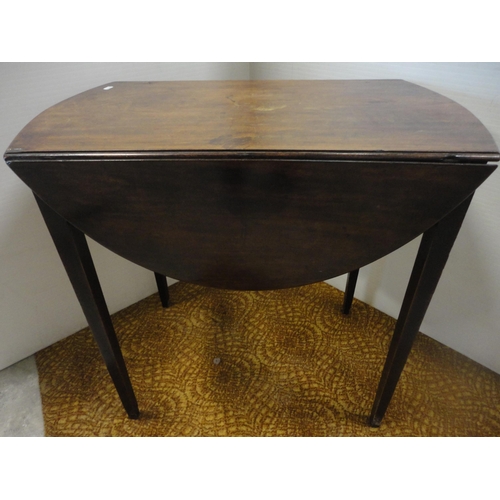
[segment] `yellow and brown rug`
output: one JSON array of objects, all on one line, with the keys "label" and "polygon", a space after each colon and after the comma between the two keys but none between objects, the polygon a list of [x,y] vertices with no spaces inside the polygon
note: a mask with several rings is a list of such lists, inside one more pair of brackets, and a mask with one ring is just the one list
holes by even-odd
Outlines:
[{"label": "yellow and brown rug", "polygon": [[325,283],[278,291],[250,292],[225,291],[181,283],[170,286],[171,306],[163,310],[156,294],[115,314],[113,320],[141,410],[139,421],[127,418],[89,330],[85,329],[38,353],[36,357],[40,380],[46,435],[51,436],[500,436],[500,376],[424,335],[419,334],[383,423],[379,429],[368,427],[367,420],[395,322],[392,318],[355,299],[350,316],[340,313],[344,294]]}]

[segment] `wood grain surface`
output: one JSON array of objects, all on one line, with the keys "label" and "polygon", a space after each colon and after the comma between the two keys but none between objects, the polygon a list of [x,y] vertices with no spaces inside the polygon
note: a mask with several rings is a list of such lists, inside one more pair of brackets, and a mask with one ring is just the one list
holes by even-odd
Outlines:
[{"label": "wood grain surface", "polygon": [[497,154],[498,150],[488,131],[469,111],[450,99],[417,85],[401,80],[353,80],[297,81],[113,82],[85,92],[49,108],[24,128],[8,149],[7,154],[23,152],[97,152],[196,151],[219,152],[227,151],[304,152],[441,153],[445,156],[470,153]]},{"label": "wood grain surface", "polygon": [[32,190],[61,216],[96,241],[129,260],[155,272],[188,282],[231,289],[276,289],[322,281],[359,268],[393,251],[431,227],[474,191],[496,167],[489,165],[438,163],[280,161],[245,160],[189,161],[166,160],[158,161],[104,161],[16,162],[13,168]]}]

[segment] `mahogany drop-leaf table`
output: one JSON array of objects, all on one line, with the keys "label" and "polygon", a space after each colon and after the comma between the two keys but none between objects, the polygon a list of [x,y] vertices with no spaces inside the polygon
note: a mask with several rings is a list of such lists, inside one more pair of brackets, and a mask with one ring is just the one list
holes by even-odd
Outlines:
[{"label": "mahogany drop-leaf table", "polygon": [[201,285],[240,290],[276,289],[304,285],[349,273],[343,312],[348,314],[359,269],[423,235],[368,423],[375,427],[381,423],[474,192],[495,169],[500,156],[491,135],[475,116],[456,102],[420,86],[400,80],[268,81],[116,82],[100,86],[59,103],[39,115],[22,130],[5,153],[5,161],[33,192],[127,413],[132,418],[139,417],[139,409],[84,235],[155,273],[163,306],[169,305],[166,276]]}]

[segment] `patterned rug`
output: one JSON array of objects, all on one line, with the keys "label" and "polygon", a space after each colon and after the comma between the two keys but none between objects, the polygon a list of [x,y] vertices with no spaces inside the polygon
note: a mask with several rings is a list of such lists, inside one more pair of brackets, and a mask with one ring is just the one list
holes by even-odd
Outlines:
[{"label": "patterned rug", "polygon": [[500,436],[500,376],[424,335],[419,334],[382,425],[378,428],[368,427],[367,422],[395,322],[392,318],[355,299],[349,317],[341,313],[343,293],[325,283],[278,291],[250,292],[225,291],[182,283],[170,286],[171,306],[163,310],[156,294],[114,314],[113,320],[141,410],[141,419],[131,420],[127,418],[89,330],[85,329],[37,353],[46,436]]}]

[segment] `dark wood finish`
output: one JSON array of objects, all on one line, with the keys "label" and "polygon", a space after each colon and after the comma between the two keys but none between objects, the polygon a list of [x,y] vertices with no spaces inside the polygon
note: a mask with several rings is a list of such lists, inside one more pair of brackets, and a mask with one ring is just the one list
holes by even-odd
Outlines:
[{"label": "dark wood finish", "polygon": [[379,426],[389,404],[411,349],[415,337],[418,332],[447,260],[472,198],[471,196],[433,227],[424,233],[392,339],[370,418],[370,425]]},{"label": "dark wood finish", "polygon": [[168,309],[169,303],[169,293],[167,281],[167,277],[156,272],[154,273],[159,295],[163,307]]},{"label": "dark wood finish", "polygon": [[84,235],[56,213],[41,200],[35,196],[37,202],[67,273],[109,372],[125,409],[130,418],[138,418],[139,414],[138,406],[105,300],[103,295],[88,246]]},{"label": "dark wood finish", "polygon": [[425,233],[370,420],[371,426],[380,424],[471,197],[477,187],[492,173],[500,156],[491,135],[471,113],[453,101],[421,87],[400,80],[350,81],[116,82],[83,93],[46,110],[23,129],[4,155],[8,164],[34,192],[129,416],[137,416],[137,406],[85,241],[84,233],[118,254],[154,272],[163,306],[169,304],[165,276],[211,286],[236,289],[264,289],[297,286],[351,272],[343,310],[350,309],[358,269]]},{"label": "dark wood finish", "polygon": [[357,281],[359,273],[359,269],[350,272],[348,275],[344,297],[343,307],[342,310],[345,315],[349,314],[354,296]]},{"label": "dark wood finish", "polygon": [[328,80],[304,81],[289,81],[122,82],[113,82],[85,92],[60,103],[41,114],[25,127],[10,146],[8,153],[32,151],[41,152],[149,152],[153,151],[270,152],[327,152],[382,153],[386,152],[421,153],[439,153],[434,158],[452,157],[456,154],[471,154],[498,153],[496,145],[482,124],[467,110],[448,98],[424,88],[401,80]]},{"label": "dark wood finish", "polygon": [[477,188],[493,170],[495,166],[465,163],[365,162],[286,160],[246,160],[152,160],[109,161],[83,160],[53,162],[16,161],[10,165],[32,190],[58,213],[94,240],[127,259],[153,271],[179,280],[227,289],[276,289],[297,286],[328,279],[364,266],[399,248],[431,227]]}]

